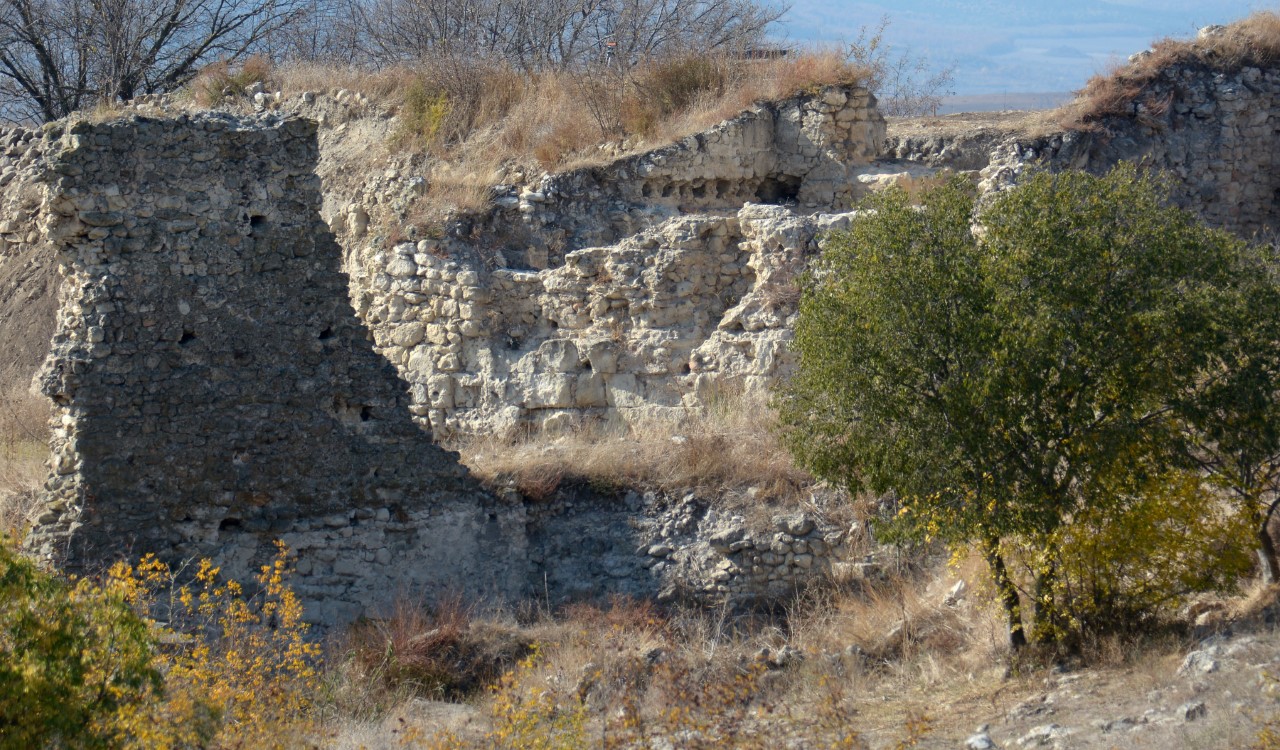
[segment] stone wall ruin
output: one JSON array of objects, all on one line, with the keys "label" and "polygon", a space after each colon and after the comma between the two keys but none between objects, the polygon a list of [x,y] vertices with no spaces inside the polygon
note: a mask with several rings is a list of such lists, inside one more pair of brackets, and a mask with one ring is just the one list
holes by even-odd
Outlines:
[{"label": "stone wall ruin", "polygon": [[[341,250],[320,216],[314,123],[299,119],[245,119],[205,113],[195,117],[59,123],[43,131],[38,220],[43,248],[56,255],[64,276],[56,335],[39,384],[56,408],[44,509],[25,543],[30,552],[71,572],[94,572],[115,559],[154,553],[173,564],[207,556],[230,577],[246,579],[284,543],[297,555],[294,585],[314,622],[333,624],[383,612],[398,597],[433,599],[446,592],[497,599],[549,596],[555,601],[623,594],[752,605],[790,594],[829,572],[842,553],[842,531],[807,520],[780,519],[778,529],[802,528],[799,538],[757,529],[697,498],[604,498],[569,487],[548,503],[532,504],[513,492],[488,493],[409,416],[409,387],[377,352],[348,299]],[[739,544],[731,550],[707,541],[718,534]]]},{"label": "stone wall ruin", "polygon": [[484,493],[455,459],[412,423],[405,409],[405,386],[371,347],[347,300],[340,249],[320,218],[314,124],[303,120],[257,122],[207,115],[166,120],[135,119],[97,124],[79,122],[46,131],[47,168],[42,230],[66,273],[56,332],[40,385],[57,409],[46,508],[26,543],[30,549],[70,570],[84,571],[122,554],[158,553],[170,561],[209,556],[230,575],[247,579],[283,539],[297,554],[297,589],[317,621],[342,621],[387,604],[399,589],[433,593],[461,587],[476,595],[519,596],[525,587],[523,510]]},{"label": "stone wall ruin", "polygon": [[315,621],[340,622],[378,609],[399,591],[425,596],[465,586],[496,597],[548,594],[554,599],[621,593],[749,602],[780,595],[848,563],[842,531],[786,517],[757,529],[703,497],[597,497],[573,487],[540,506],[509,492],[486,494],[425,431],[483,433],[519,427],[554,430],[595,421],[678,420],[732,391],[763,391],[794,366],[787,349],[801,275],[825,231],[847,225],[850,205],[869,187],[947,167],[977,172],[991,190],[1013,183],[1031,162],[1101,171],[1123,157],[1173,170],[1178,200],[1213,223],[1247,235],[1275,229],[1278,182],[1272,168],[1280,73],[1247,69],[1227,75],[1192,66],[1164,72],[1128,115],[1108,121],[1096,132],[1011,137],[964,148],[893,140],[878,163],[883,126],[866,92],[833,90],[755,109],[714,129],[652,153],[498,189],[492,210],[460,218],[440,234],[388,245],[352,202],[322,223],[314,126],[300,119],[237,119],[218,114],[67,124],[0,133],[0,257],[56,252],[65,276],[53,350],[40,384],[57,405],[48,503],[27,545],[47,559],[84,571],[118,556],[157,551],[173,561],[207,555],[241,578],[282,539],[298,552],[299,588]]}]

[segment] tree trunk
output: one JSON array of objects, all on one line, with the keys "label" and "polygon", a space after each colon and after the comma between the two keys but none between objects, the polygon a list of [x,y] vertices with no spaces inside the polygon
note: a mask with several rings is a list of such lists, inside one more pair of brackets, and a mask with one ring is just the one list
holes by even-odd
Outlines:
[{"label": "tree trunk", "polygon": [[1057,642],[1063,634],[1058,631],[1059,620],[1057,611],[1055,590],[1057,582],[1056,567],[1055,563],[1050,563],[1037,573],[1035,580],[1035,607],[1032,631],[1033,638],[1039,643]]},{"label": "tree trunk", "polygon": [[1000,554],[998,538],[993,536],[985,539],[983,543],[983,552],[991,571],[998,598],[1006,613],[1009,631],[1010,645],[1016,651],[1026,646],[1027,641],[1023,626],[1020,602],[1018,592],[1008,574],[1004,561]]},{"label": "tree trunk", "polygon": [[1280,500],[1271,503],[1265,514],[1259,510],[1256,531],[1259,546],[1257,552],[1262,574],[1263,582],[1269,584],[1280,582],[1280,561],[1278,561],[1276,548],[1269,531],[1269,522]]}]

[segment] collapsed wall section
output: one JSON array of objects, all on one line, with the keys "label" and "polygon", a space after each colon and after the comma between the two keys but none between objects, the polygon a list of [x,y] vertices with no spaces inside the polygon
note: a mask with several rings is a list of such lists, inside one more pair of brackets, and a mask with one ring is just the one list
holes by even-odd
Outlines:
[{"label": "collapsed wall section", "polygon": [[406,386],[373,347],[349,303],[339,247],[321,218],[315,124],[304,120],[242,120],[213,114],[165,120],[137,119],[52,126],[44,135],[49,160],[40,230],[65,273],[57,329],[40,384],[56,406],[46,506],[27,542],[28,549],[72,570],[92,569],[115,557],[153,552],[172,562],[210,556],[232,577],[247,578],[282,539],[298,554],[296,587],[314,621],[340,622],[387,605],[396,594],[427,596],[448,590],[517,597],[525,590],[524,510],[484,493],[456,460],[413,423],[405,408]]}]

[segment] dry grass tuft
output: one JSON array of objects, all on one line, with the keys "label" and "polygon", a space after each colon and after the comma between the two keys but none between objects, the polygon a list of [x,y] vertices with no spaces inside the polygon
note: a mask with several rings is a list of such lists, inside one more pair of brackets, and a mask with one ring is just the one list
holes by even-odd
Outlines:
[{"label": "dry grass tuft", "polygon": [[763,512],[771,506],[793,506],[811,501],[817,482],[806,472],[797,467],[773,431],[774,416],[762,397],[727,396],[723,401],[677,423],[662,422],[586,428],[557,436],[539,432],[526,436],[481,438],[458,446],[463,460],[480,479],[493,486],[512,486],[533,500],[550,497],[563,482],[585,483],[602,491],[630,488],[677,493],[693,492],[721,499],[727,506],[742,506]]},{"label": "dry grass tuft", "polygon": [[1149,85],[1170,67],[1192,64],[1204,66],[1215,71],[1231,73],[1250,66],[1267,68],[1280,62],[1280,14],[1269,11],[1259,11],[1208,36],[1194,40],[1163,39],[1154,43],[1149,54],[1142,56],[1103,75],[1094,76],[1078,94],[1075,100],[1061,109],[1058,114],[1060,124],[1066,129],[1095,130],[1101,121],[1109,117],[1135,115],[1135,104],[1140,103],[1150,115],[1159,116],[1170,102],[1142,98]]},{"label": "dry grass tuft", "polygon": [[49,407],[46,401],[22,391],[15,390],[8,393],[0,393],[0,535],[21,536],[33,519],[41,486],[46,473]]},{"label": "dry grass tuft", "polygon": [[188,90],[198,105],[204,107],[215,107],[229,98],[244,94],[247,87],[255,83],[261,83],[265,87],[273,86],[276,82],[273,76],[275,68],[269,58],[259,55],[253,55],[236,64],[225,61],[216,62],[203,68],[189,85]]},{"label": "dry grass tuft", "polygon": [[399,701],[419,697],[441,700],[459,700],[481,693],[528,653],[532,643],[513,626],[495,619],[478,619],[460,599],[446,597],[431,607],[401,599],[386,618],[361,621],[347,631],[335,649],[337,658],[329,660],[338,665],[334,676],[337,702],[349,713],[376,713]]}]

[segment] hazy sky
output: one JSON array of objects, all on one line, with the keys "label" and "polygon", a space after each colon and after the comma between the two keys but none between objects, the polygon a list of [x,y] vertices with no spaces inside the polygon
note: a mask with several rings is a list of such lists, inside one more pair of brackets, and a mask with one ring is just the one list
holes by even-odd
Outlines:
[{"label": "hazy sky", "polygon": [[782,35],[796,42],[837,42],[856,38],[861,27],[888,15],[891,23],[886,36],[895,47],[924,52],[932,63],[956,65],[956,94],[1068,91],[1080,88],[1091,74],[1105,71],[1109,65],[1149,46],[1155,38],[1193,36],[1200,27],[1236,20],[1257,9],[1280,9],[1280,3],[1233,0],[891,0],[876,2],[834,0],[791,0],[791,9],[779,27]]}]

